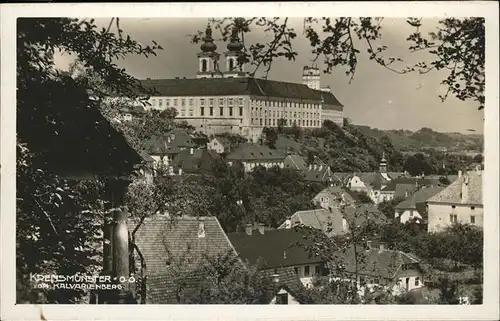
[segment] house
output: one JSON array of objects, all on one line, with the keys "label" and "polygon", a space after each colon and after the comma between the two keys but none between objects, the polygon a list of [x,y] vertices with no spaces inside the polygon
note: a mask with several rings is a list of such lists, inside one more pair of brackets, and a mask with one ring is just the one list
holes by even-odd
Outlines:
[{"label": "house", "polygon": [[302,156],[294,154],[288,154],[284,160],[284,168],[288,168],[296,170],[302,171],[307,169],[307,164],[305,160]]},{"label": "house", "polygon": [[312,200],[312,202],[327,210],[331,208],[338,207],[342,204],[345,205],[351,205],[356,202],[352,195],[345,191],[341,187],[335,186],[330,186],[325,188],[316,195]]},{"label": "house", "polygon": [[304,235],[295,229],[287,229],[265,230],[261,224],[258,231],[254,231],[251,225],[246,227],[244,232],[229,233],[228,237],[241,259],[259,267],[260,269],[270,271],[277,274],[281,268],[292,268],[304,286],[310,286],[314,275],[326,276],[329,272],[325,260],[319,256],[310,256],[308,251],[297,244],[309,245],[310,241],[304,239]]},{"label": "house", "polygon": [[[134,251],[133,262],[137,274],[141,275],[141,256],[143,257],[147,272],[146,286],[147,286],[146,298],[142,298],[147,304],[171,304],[184,303],[184,295],[196,288],[197,280],[194,272],[202,261],[207,258],[213,258],[226,253],[236,253],[216,217],[183,217],[173,218],[163,215],[155,215],[144,219],[143,223],[138,219],[129,219],[128,225],[131,238],[137,247]],[[186,285],[182,288],[174,281],[182,276]]]},{"label": "house", "polygon": [[469,171],[463,174],[459,170],[458,178],[443,190],[427,200],[428,208],[428,232],[437,232],[450,225],[456,222],[467,223],[482,227],[483,225],[483,207],[482,192],[483,176],[484,172],[478,169],[473,171]]},{"label": "house", "polygon": [[275,294],[269,303],[272,305],[276,304],[279,305],[290,305],[301,304],[301,299],[300,295],[305,291],[305,287],[292,267],[287,267],[274,270],[268,270],[263,272],[270,276],[276,284]]},{"label": "house", "polygon": [[398,191],[397,197],[404,197],[412,193],[421,188],[426,187],[430,187],[438,184],[432,180],[418,177],[409,178],[405,177],[399,177],[388,182],[384,185],[374,185],[370,191],[368,195],[376,205],[385,201],[389,201],[396,198],[396,191]]},{"label": "house", "polygon": [[329,166],[325,165],[319,165],[315,164],[313,165],[309,165],[309,167],[301,171],[304,180],[311,182],[331,183],[334,181],[333,174]]},{"label": "house", "polygon": [[344,235],[348,230],[348,226],[347,221],[341,213],[338,208],[332,208],[331,210],[321,209],[299,211],[295,213],[287,220],[278,227],[278,229],[290,229],[297,225],[301,225],[317,229],[323,231],[327,236],[332,237],[338,235]]},{"label": "house", "polygon": [[404,223],[410,220],[416,219],[418,222],[422,222],[423,220],[427,220],[427,200],[433,196],[440,192],[445,188],[442,187],[426,187],[416,192],[412,195],[410,195],[404,200],[395,206],[395,219],[399,218],[400,222]]},{"label": "house", "polygon": [[169,167],[169,170],[180,175],[183,173],[197,174],[205,172],[211,172],[214,167],[218,162],[226,166],[223,162],[222,158],[219,154],[212,150],[198,149],[191,148],[188,150],[181,150],[173,159]]},{"label": "house", "polygon": [[329,237],[345,235],[351,230],[352,226],[359,227],[371,222],[379,225],[388,223],[388,221],[382,213],[377,208],[372,205],[360,204],[362,205],[348,206],[342,210],[337,207],[332,207],[328,209],[319,209],[299,211],[295,213],[277,228],[280,229],[290,229],[297,225],[301,225],[321,230]]},{"label": "house", "polygon": [[153,136],[145,142],[146,151],[155,161],[155,167],[163,166],[168,167],[173,159],[181,150],[192,149],[196,149],[197,145],[190,134],[183,130],[175,129],[162,136]]},{"label": "house", "polygon": [[[351,275],[356,273],[356,265],[358,274],[356,281],[361,291],[366,288],[371,289],[375,286],[379,286],[389,290],[394,294],[396,294],[422,287],[424,283],[425,270],[422,265],[420,259],[409,253],[395,250],[387,249],[383,242],[367,241],[364,247],[357,247],[357,251],[358,255],[355,255],[354,246],[349,247],[346,251],[339,255],[344,258],[343,263],[346,272]],[[358,264],[356,264],[356,256],[358,256]]]},{"label": "house", "polygon": [[245,171],[248,172],[259,166],[262,166],[266,168],[271,168],[277,166],[283,169],[284,165],[284,159],[287,157],[283,153],[263,145],[250,143],[242,143],[225,158],[230,166],[237,162],[243,164]]},{"label": "house", "polygon": [[132,120],[140,117],[145,113],[145,109],[142,105],[134,104],[132,105],[128,105],[120,111],[119,116],[116,118],[121,121],[132,121]]},{"label": "house", "polygon": [[207,148],[208,150],[212,150],[219,154],[230,153],[230,149],[231,145],[229,140],[225,137],[219,136],[220,137],[215,137],[208,142],[207,144]]}]

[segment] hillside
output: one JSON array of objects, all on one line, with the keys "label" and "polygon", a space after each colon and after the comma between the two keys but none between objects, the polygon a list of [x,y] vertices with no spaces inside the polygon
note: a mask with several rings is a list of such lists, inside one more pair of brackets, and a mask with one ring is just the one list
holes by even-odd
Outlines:
[{"label": "hillside", "polygon": [[422,128],[415,132],[407,130],[382,130],[361,125],[357,125],[358,129],[362,131],[366,135],[373,137],[380,138],[386,135],[390,138],[395,148],[401,151],[418,151],[424,148],[433,148],[446,149],[450,151],[482,150],[483,140],[483,135],[475,134],[449,133],[445,133],[437,132],[429,128]]}]

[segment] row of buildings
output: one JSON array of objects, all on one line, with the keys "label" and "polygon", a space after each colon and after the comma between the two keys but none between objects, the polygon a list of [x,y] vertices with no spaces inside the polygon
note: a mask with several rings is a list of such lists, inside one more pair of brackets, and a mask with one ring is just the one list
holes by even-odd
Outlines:
[{"label": "row of buildings", "polygon": [[[343,106],[328,87],[320,87],[320,69],[316,66],[307,66],[303,67],[302,83],[296,83],[254,78],[244,71],[244,65],[238,63],[243,47],[236,34],[233,34],[227,46],[227,52],[224,53],[226,70],[222,71],[219,65],[220,56],[213,41],[211,28],[208,26],[201,49],[197,55],[199,63],[196,78],[150,79],[141,80],[142,86],[155,92],[149,97],[149,108],[160,110],[175,108],[178,120],[182,120],[195,127],[197,131],[210,135],[225,133],[238,134],[254,142],[258,140],[264,127],[290,126],[295,125],[305,128],[320,128],[324,120],[330,120],[341,126],[343,125]],[[126,118],[131,118],[134,113],[127,113]]]}]

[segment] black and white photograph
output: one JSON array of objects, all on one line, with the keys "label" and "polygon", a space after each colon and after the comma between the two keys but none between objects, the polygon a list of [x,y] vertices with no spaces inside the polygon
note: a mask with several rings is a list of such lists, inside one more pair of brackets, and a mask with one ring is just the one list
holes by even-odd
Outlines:
[{"label": "black and white photograph", "polygon": [[[498,29],[491,29],[483,8],[499,9],[482,2],[483,14],[402,16],[384,15],[336,14],[334,10],[290,14],[285,10],[258,11],[224,10],[219,14],[212,8],[203,16],[136,16],[87,10],[65,15],[36,13],[15,17],[9,40],[2,45],[2,53],[12,50],[12,78],[2,77],[2,203],[10,199],[13,206],[2,204],[2,232],[8,231],[13,254],[8,275],[10,299],[17,307],[40,306],[32,319],[63,320],[65,315],[45,314],[44,305],[100,306],[105,305],[178,305],[186,307],[208,305],[296,306],[327,306],[335,315],[337,307],[385,305],[395,309],[449,305],[472,309],[498,300],[498,243],[498,171],[498,87],[486,94],[486,70],[495,69],[498,86]],[[493,55],[487,56],[486,36],[493,32],[497,42]],[[489,307],[490,316],[498,315],[498,307]],[[489,119],[487,111],[493,109],[497,119]],[[13,224],[5,228],[7,214]],[[495,64],[487,69],[486,57]],[[3,54],[2,69],[8,64]],[[7,126],[13,131],[7,140]]]}]

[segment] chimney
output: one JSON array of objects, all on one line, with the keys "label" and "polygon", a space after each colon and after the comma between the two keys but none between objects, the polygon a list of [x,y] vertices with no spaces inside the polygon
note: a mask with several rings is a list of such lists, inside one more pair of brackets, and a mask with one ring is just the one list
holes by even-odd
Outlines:
[{"label": "chimney", "polygon": [[405,194],[405,198],[409,197],[408,196],[408,191],[406,189]]},{"label": "chimney", "polygon": [[261,235],[264,235],[265,233],[265,225],[263,223],[259,223],[258,226],[258,230]]},{"label": "chimney", "polygon": [[313,170],[316,170],[317,169],[317,165],[315,163],[313,166]]},{"label": "chimney", "polygon": [[312,170],[313,166],[311,163],[309,166],[309,171]]},{"label": "chimney", "polygon": [[194,148],[190,148],[190,154],[193,155],[194,153]]},{"label": "chimney", "polygon": [[245,231],[247,235],[251,236],[252,234],[253,227],[252,224],[246,224],[245,227]]},{"label": "chimney", "polygon": [[342,225],[343,231],[347,231],[348,226],[347,221],[345,218],[342,218]]},{"label": "chimney", "polygon": [[204,238],[205,236],[205,230],[204,221],[203,217],[200,221],[198,231],[198,238]]},{"label": "chimney", "polygon": [[291,229],[292,225],[291,219],[289,217],[285,222],[285,229]]},{"label": "chimney", "polygon": [[323,169],[323,165],[320,165],[319,167],[319,171],[321,171]]},{"label": "chimney", "polygon": [[385,242],[379,242],[379,253],[385,250]]},{"label": "chimney", "polygon": [[469,179],[468,175],[463,175],[463,179],[461,195],[461,202],[463,203],[467,203],[468,199],[468,187]]},{"label": "chimney", "polygon": [[179,168],[179,170],[178,175],[182,175],[182,168]]},{"label": "chimney", "polygon": [[287,259],[287,254],[285,249],[283,252],[283,258],[286,259]]},{"label": "chimney", "polygon": [[171,136],[167,137],[167,142],[170,143],[171,141],[170,137]]},{"label": "chimney", "polygon": [[276,270],[275,272],[272,276],[273,280],[275,283],[279,283],[279,275]]},{"label": "chimney", "polygon": [[462,172],[460,169],[458,172],[458,178],[461,178],[462,176]]},{"label": "chimney", "polygon": [[371,241],[367,241],[366,243],[367,249],[371,249],[372,247],[372,242]]}]

